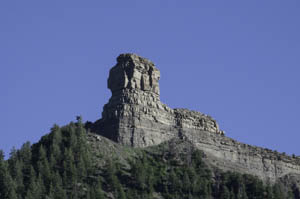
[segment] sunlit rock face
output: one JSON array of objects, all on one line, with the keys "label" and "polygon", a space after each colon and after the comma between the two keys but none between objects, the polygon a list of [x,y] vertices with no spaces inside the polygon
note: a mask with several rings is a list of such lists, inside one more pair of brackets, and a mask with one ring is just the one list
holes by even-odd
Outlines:
[{"label": "sunlit rock face", "polygon": [[155,66],[153,62],[134,54],[121,54],[117,59],[117,63],[110,71],[108,81],[108,87],[111,91],[112,95],[109,101],[104,107],[102,115],[102,119],[96,122],[97,132],[119,143],[134,147],[145,147],[159,144],[174,137],[181,136],[190,129],[206,130],[210,132],[221,133],[215,120],[210,117],[195,111],[190,111],[186,109],[172,109],[160,102],[160,91],[159,86],[160,72]]},{"label": "sunlit rock face", "polygon": [[116,65],[110,69],[108,81],[108,87],[111,91],[112,95],[108,103],[104,106],[101,119],[90,125],[91,130],[120,144],[133,147],[146,147],[156,145],[174,138],[185,139],[190,141],[197,148],[203,151],[206,155],[209,162],[222,170],[227,170],[256,175],[265,181],[274,182],[280,178],[286,177],[291,175],[296,176],[300,174],[300,158],[287,156],[264,148],[247,145],[236,141],[225,136],[214,119],[207,115],[198,112],[185,109],[171,109],[160,101],[160,92],[159,85],[160,73],[153,62],[134,54],[121,54],[117,59]]},{"label": "sunlit rock face", "polygon": [[145,92],[149,92],[159,97],[159,83],[158,83],[160,76],[160,71],[156,68],[152,62],[144,58],[138,56],[134,54],[121,54],[117,59],[117,64],[110,71],[108,82],[108,88],[111,90],[112,94],[119,91],[124,89],[144,91]]}]

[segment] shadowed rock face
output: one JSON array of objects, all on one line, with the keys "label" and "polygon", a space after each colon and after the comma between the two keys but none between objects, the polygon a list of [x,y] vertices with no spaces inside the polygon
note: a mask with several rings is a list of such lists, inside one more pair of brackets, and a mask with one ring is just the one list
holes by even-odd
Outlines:
[{"label": "shadowed rock face", "polygon": [[171,109],[160,101],[159,82],[160,72],[151,61],[133,54],[121,54],[117,59],[117,63],[110,71],[108,82],[108,87],[111,91],[112,95],[108,103],[104,106],[101,119],[95,122],[91,127],[93,131],[114,141],[120,144],[135,147],[146,147],[156,145],[174,138],[187,139],[199,149],[205,152],[210,163],[224,170],[228,170],[255,175],[266,181],[274,182],[278,179],[291,174],[300,174],[300,160],[297,156],[293,158],[270,150],[243,144],[225,136],[214,119],[207,115],[198,112],[185,109]]}]

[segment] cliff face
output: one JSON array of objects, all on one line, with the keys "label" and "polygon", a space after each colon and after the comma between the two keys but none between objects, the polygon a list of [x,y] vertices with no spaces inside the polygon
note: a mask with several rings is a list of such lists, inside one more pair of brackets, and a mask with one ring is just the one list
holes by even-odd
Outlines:
[{"label": "cliff face", "polygon": [[176,136],[183,136],[181,131],[185,128],[191,128],[201,130],[205,130],[210,132],[221,133],[218,128],[216,121],[209,117],[203,114],[183,109],[172,109],[160,102],[159,83],[160,73],[153,63],[145,59],[133,54],[122,54],[117,59],[117,64],[110,70],[110,74],[108,80],[108,88],[112,91],[112,96],[109,101],[104,107],[101,120],[97,121],[97,131],[101,134],[119,143],[135,147],[145,147],[159,144]]},{"label": "cliff face", "polygon": [[133,54],[122,54],[117,59],[117,63],[110,71],[108,82],[108,87],[111,91],[112,95],[108,103],[103,108],[102,118],[94,123],[91,128],[97,133],[123,145],[135,147],[146,147],[156,145],[174,138],[187,139],[199,149],[205,152],[210,163],[224,170],[228,170],[255,175],[266,181],[274,182],[281,178],[285,178],[289,176],[300,176],[300,159],[297,157],[289,157],[270,150],[243,144],[225,136],[214,119],[207,115],[198,112],[185,109],[171,109],[160,101],[160,97],[159,84],[160,72],[151,61]]}]

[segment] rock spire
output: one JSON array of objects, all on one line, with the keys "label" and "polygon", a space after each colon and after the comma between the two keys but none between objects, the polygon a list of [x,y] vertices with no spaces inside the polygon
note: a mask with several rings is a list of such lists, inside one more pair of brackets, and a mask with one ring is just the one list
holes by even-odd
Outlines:
[{"label": "rock spire", "polygon": [[111,91],[112,95],[108,103],[104,106],[101,119],[95,123],[94,130],[103,135],[121,144],[136,147],[145,147],[158,144],[175,137],[184,137],[185,133],[190,131],[190,129],[197,130],[201,130],[220,134],[221,132],[215,120],[208,116],[194,111],[190,111],[186,109],[172,109],[161,102],[159,97],[160,93],[159,84],[160,74],[159,70],[155,67],[154,63],[135,54],[121,54],[117,59],[117,63],[110,71],[108,81],[108,87]]}]

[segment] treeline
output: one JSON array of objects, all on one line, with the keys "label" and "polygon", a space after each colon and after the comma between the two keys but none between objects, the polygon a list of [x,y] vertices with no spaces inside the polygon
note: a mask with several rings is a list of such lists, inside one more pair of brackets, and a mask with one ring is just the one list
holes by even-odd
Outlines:
[{"label": "treeline", "polygon": [[203,160],[203,153],[197,150],[192,153],[191,163],[189,160],[180,160],[170,157],[167,159],[162,156],[154,156],[150,154],[144,153],[142,157],[131,163],[131,169],[127,171],[119,167],[115,167],[116,164],[109,163],[106,171],[110,174],[104,176],[108,186],[115,194],[119,198],[131,198],[129,199],[140,198],[151,199],[159,193],[164,199],[209,199],[213,198],[220,199],[291,199],[300,197],[297,190],[286,189],[282,184],[266,185],[256,177],[250,175],[231,172],[215,172],[214,175]]},{"label": "treeline", "polygon": [[126,199],[149,199],[156,198],[177,199],[208,199],[212,198],[225,199],[288,199],[297,198],[297,190],[287,189],[280,184],[266,185],[256,177],[230,172],[212,172],[203,160],[203,152],[195,150],[190,157],[166,156],[162,153],[151,153],[145,150],[137,152],[136,158],[128,160],[128,165],[121,164],[118,160],[107,157],[102,157],[106,162],[104,166],[99,166],[93,156],[93,152],[87,141],[87,131],[79,117],[77,122],[61,127],[54,125],[50,134],[45,136],[36,144],[25,143],[20,150],[12,149],[9,160],[4,160],[3,151],[0,152],[0,199],[7,199],[67,199],[101,199],[105,198]]},{"label": "treeline", "polygon": [[51,133],[41,138],[40,142],[31,146],[29,142],[25,143],[18,151],[14,149],[11,151],[10,158],[5,162],[3,152],[0,153],[0,199],[36,199],[53,198],[57,199],[76,198],[103,198],[100,181],[97,179],[93,178],[94,169],[93,169],[89,150],[86,139],[86,131],[80,117],[77,123],[73,123],[61,128],[55,124],[51,130]]}]

